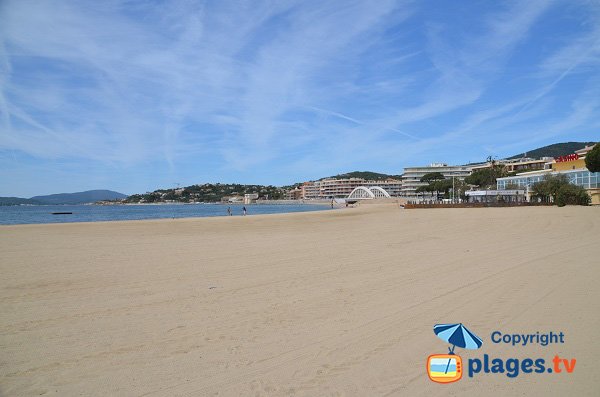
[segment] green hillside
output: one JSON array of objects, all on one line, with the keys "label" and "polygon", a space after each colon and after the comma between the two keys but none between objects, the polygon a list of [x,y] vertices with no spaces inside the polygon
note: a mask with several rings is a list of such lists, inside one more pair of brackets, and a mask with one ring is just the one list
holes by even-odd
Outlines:
[{"label": "green hillside", "polygon": [[123,201],[127,203],[150,203],[173,202],[189,203],[190,202],[219,202],[223,198],[229,196],[238,196],[255,193],[261,198],[278,199],[284,198],[284,191],[280,188],[273,186],[230,184],[210,184],[206,184],[189,186],[178,189],[160,189],[153,192],[142,194],[135,194],[128,197]]},{"label": "green hillside", "polygon": [[521,153],[507,158],[508,159],[516,159],[524,157],[536,158],[547,157],[556,157],[571,154],[578,150],[583,148],[588,145],[592,145],[597,142],[566,142],[564,143],[558,143],[546,146],[529,151],[525,153]]},{"label": "green hillside", "polygon": [[397,179],[401,177],[398,175],[391,175],[373,172],[367,171],[354,171],[348,173],[340,174],[326,178],[322,178],[323,179],[334,178],[338,179],[345,178],[361,178],[367,180],[379,180],[391,178],[395,178]]}]

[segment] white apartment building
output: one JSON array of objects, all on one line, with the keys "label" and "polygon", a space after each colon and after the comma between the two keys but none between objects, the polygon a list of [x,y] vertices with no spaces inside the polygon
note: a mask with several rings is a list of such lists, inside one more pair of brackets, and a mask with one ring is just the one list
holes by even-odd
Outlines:
[{"label": "white apartment building", "polygon": [[404,173],[402,177],[402,182],[401,195],[407,197],[416,197],[417,193],[415,192],[418,187],[427,185],[427,183],[419,181],[423,176],[429,173],[439,172],[447,178],[455,177],[462,181],[463,179],[471,174],[471,167],[467,166],[449,166],[444,163],[433,163],[428,166],[416,167],[408,167],[404,169]]}]

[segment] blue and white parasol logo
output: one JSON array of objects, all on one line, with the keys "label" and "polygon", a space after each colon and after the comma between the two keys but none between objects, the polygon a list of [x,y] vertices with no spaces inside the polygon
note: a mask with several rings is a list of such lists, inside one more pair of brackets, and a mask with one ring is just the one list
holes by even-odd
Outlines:
[{"label": "blue and white parasol logo", "polygon": [[454,350],[457,346],[461,348],[470,349],[478,349],[483,345],[482,339],[469,330],[461,323],[457,324],[436,324],[433,328],[434,333],[441,339],[453,345],[449,348],[449,354],[454,354]]}]

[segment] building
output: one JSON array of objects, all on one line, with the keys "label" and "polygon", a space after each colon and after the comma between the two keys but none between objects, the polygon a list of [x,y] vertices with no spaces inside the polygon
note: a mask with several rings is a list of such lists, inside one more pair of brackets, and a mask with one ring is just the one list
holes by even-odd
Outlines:
[{"label": "building", "polygon": [[[498,160],[496,163],[504,166],[507,172],[520,172],[528,171],[541,170],[550,168],[553,158],[549,157],[544,157],[540,159],[525,158],[508,160]],[[473,172],[479,170],[492,167],[492,162],[485,163],[469,166]]]},{"label": "building", "polygon": [[369,187],[373,187],[377,186],[382,188],[391,196],[398,196],[401,191],[402,183],[400,180],[393,179],[379,180],[368,180],[361,178],[346,178],[340,179],[328,178],[320,181],[320,187],[319,198],[346,198],[355,189],[360,186]]},{"label": "building", "polygon": [[301,194],[303,199],[311,200],[320,198],[320,183],[319,181],[315,182],[310,181],[312,182],[304,182],[302,186],[299,188],[302,190]]},{"label": "building", "polygon": [[244,204],[250,204],[254,202],[258,199],[259,195],[260,194],[254,193],[250,193],[252,194],[244,194]]},{"label": "building", "polygon": [[402,177],[401,195],[407,197],[414,197],[418,196],[415,190],[421,186],[425,186],[428,184],[420,180],[423,176],[429,173],[439,172],[446,178],[450,178],[454,177],[462,180],[471,174],[471,167],[467,166],[449,166],[444,163],[433,163],[428,166],[416,167],[409,167],[404,169],[404,173]]},{"label": "building", "polygon": [[296,188],[286,191],[285,198],[287,200],[298,200],[302,199],[302,189],[299,188]]},{"label": "building", "polygon": [[526,201],[525,190],[476,190],[472,191],[466,191],[465,194],[467,197],[469,203],[518,203]]},{"label": "building", "polygon": [[497,190],[520,189],[525,189],[528,201],[531,197],[531,188],[535,183],[543,181],[547,175],[566,175],[571,183],[582,187],[586,189],[592,198],[592,204],[600,204],[600,172],[593,173],[588,170],[585,165],[585,155],[592,149],[591,145],[570,155],[558,157],[551,162],[551,168],[537,171],[521,173],[511,177],[497,178]]},{"label": "building", "polygon": [[400,196],[402,188],[402,181],[400,180],[390,178],[385,180],[365,180],[364,186],[369,187],[373,187],[378,186],[385,190],[390,196],[395,197]]},{"label": "building", "polygon": [[243,196],[238,195],[235,195],[231,196],[225,196],[221,198],[221,202],[224,203],[239,203],[243,202],[244,198]]},{"label": "building", "polygon": [[[301,194],[299,198],[308,200],[317,199],[345,198],[355,189],[360,186],[369,187],[373,187],[377,186],[382,188],[391,196],[398,196],[401,191],[402,182],[396,179],[374,180],[368,180],[361,178],[329,178],[317,181],[304,182],[300,187]],[[297,194],[291,190],[286,194]]]}]

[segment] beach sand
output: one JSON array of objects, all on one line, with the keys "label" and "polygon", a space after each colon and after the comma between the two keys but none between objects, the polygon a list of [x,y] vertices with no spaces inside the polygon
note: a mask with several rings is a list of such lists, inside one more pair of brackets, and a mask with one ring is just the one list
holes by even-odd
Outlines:
[{"label": "beach sand", "polygon": [[[600,344],[597,333],[600,328],[600,207],[402,210],[395,205],[366,205],[334,211],[257,216],[72,224],[2,226],[0,234],[0,396],[30,395],[231,396],[313,396],[572,395],[599,395]],[[514,379],[502,374],[478,374],[445,386],[429,381],[425,366],[428,355],[447,352],[447,344],[432,333],[433,324],[461,322],[484,340],[481,350],[456,349],[466,367],[468,358],[543,358],[549,361],[556,355],[577,360],[573,374],[521,374]],[[516,346],[491,343],[490,334],[497,330],[503,333],[563,332],[565,344]]]}]

